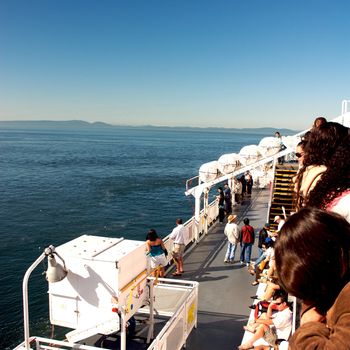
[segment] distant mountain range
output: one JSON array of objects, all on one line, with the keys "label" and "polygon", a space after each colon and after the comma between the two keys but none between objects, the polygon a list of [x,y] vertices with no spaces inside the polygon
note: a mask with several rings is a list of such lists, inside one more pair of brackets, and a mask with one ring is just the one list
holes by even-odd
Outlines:
[{"label": "distant mountain range", "polygon": [[278,129],[270,127],[254,128],[231,128],[209,127],[205,127],[201,128],[197,127],[176,127],[158,126],[146,125],[140,126],[114,125],[102,122],[92,122],[94,123],[78,120],[60,121],[38,120],[33,121],[0,121],[0,128],[5,129],[24,129],[33,130],[37,129],[41,130],[62,129],[66,130],[69,129],[75,129],[73,130],[91,128],[98,129],[129,128],[147,129],[172,130],[187,131],[185,130],[197,131],[212,131],[229,132],[252,133],[261,133],[265,134],[270,132],[271,136],[277,130],[285,135],[289,135],[294,134],[299,131],[284,128]]}]

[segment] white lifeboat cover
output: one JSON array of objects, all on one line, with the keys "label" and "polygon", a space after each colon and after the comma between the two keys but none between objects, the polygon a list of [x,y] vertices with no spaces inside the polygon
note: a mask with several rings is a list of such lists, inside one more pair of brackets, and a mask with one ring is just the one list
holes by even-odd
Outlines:
[{"label": "white lifeboat cover", "polygon": [[301,138],[296,136],[284,136],[283,138],[282,136],[282,141],[285,146],[292,149],[296,149],[297,144],[301,141]]},{"label": "white lifeboat cover", "polygon": [[263,151],[265,157],[273,155],[280,151],[281,143],[281,142],[278,138],[274,137],[265,137],[260,141],[259,146]]},{"label": "white lifeboat cover", "polygon": [[268,174],[268,170],[263,166],[261,166],[251,170],[251,174],[253,178],[253,181],[254,187],[261,188],[265,188],[271,180]]},{"label": "white lifeboat cover", "polygon": [[[240,150],[239,155],[246,160],[245,165],[248,165],[254,163],[260,159],[262,158],[262,152],[260,147],[256,145],[247,145],[249,146],[245,146]],[[244,164],[244,161],[241,162]]]},{"label": "white lifeboat cover", "polygon": [[229,153],[231,154],[225,154],[221,156],[218,160],[218,165],[220,172],[224,174],[228,174],[232,172],[241,166],[240,158],[241,158],[238,154],[234,153]]},{"label": "white lifeboat cover", "polygon": [[218,161],[213,161],[206,163],[202,164],[200,168],[199,169],[199,177],[200,181],[205,182],[207,182],[213,180],[217,178],[219,174],[219,165]]}]

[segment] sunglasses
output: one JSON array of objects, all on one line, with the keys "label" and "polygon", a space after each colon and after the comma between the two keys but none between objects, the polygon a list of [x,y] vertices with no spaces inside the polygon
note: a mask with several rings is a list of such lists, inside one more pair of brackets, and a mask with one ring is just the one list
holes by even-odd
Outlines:
[{"label": "sunglasses", "polygon": [[305,154],[301,153],[297,153],[299,152],[295,153],[295,154],[297,158],[300,158]]}]

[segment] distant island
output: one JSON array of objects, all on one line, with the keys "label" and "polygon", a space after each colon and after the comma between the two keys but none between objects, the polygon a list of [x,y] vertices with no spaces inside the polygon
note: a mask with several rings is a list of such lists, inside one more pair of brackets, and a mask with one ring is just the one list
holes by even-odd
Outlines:
[{"label": "distant island", "polygon": [[0,129],[43,130],[50,130],[54,129],[59,130],[80,130],[93,128],[94,129],[110,129],[126,128],[164,130],[193,131],[207,131],[232,132],[265,134],[269,133],[272,135],[277,130],[285,135],[291,135],[296,133],[299,131],[283,128],[278,129],[270,127],[252,128],[233,128],[211,127],[178,127],[162,126],[142,125],[138,126],[122,125],[114,125],[102,122],[88,122],[80,120],[57,121],[41,120],[35,120],[31,121],[0,121]]}]

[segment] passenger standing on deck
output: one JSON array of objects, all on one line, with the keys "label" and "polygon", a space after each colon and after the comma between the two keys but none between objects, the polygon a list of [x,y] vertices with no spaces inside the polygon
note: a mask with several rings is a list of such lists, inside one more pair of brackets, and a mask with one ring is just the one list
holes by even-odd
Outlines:
[{"label": "passenger standing on deck", "polygon": [[227,252],[226,253],[224,262],[227,263],[233,263],[234,261],[235,253],[237,245],[239,241],[239,232],[237,224],[235,222],[237,216],[232,214],[228,216],[228,222],[225,227],[224,234],[227,236],[228,240]]},{"label": "passenger standing on deck", "polygon": [[242,202],[244,197],[244,196],[246,193],[246,188],[247,190],[246,184],[246,180],[244,175],[242,175],[239,179],[240,183],[241,181],[242,187],[242,193],[241,191],[242,198]]},{"label": "passenger standing on deck", "polygon": [[243,221],[244,225],[241,229],[240,236],[241,252],[240,256],[240,260],[241,264],[247,263],[246,264],[248,267],[250,263],[252,246],[254,242],[255,237],[254,228],[250,225],[249,224],[249,220],[250,219],[246,218]]},{"label": "passenger standing on deck", "polygon": [[222,187],[219,187],[217,191],[219,193],[216,198],[218,203],[219,215],[219,222],[222,223],[225,217],[225,210],[224,199],[224,195]]},{"label": "passenger standing on deck", "polygon": [[250,195],[251,195],[252,191],[253,183],[253,179],[251,174],[248,170],[245,175],[246,184],[247,194]]},{"label": "passenger standing on deck", "polygon": [[238,204],[242,203],[243,199],[242,192],[242,184],[240,180],[240,179],[237,178],[234,182],[234,188],[235,202]]},{"label": "passenger standing on deck", "polygon": [[[282,141],[282,137],[280,133],[277,130],[274,135],[275,137],[278,141],[280,145],[279,151],[284,151],[282,150],[286,149],[286,147],[283,143]],[[284,156],[278,158],[278,164],[283,164],[285,160],[284,157]]]},{"label": "passenger standing on deck", "polygon": [[175,261],[176,267],[176,271],[171,275],[176,276],[181,276],[182,273],[184,273],[183,266],[183,255],[185,247],[185,244],[188,238],[188,229],[184,226],[181,218],[176,219],[176,225],[177,225],[173,230],[169,237],[169,238],[173,240],[173,248],[172,255]]},{"label": "passenger standing on deck", "polygon": [[231,193],[230,186],[229,188],[228,183],[225,183],[224,186],[223,194],[224,194],[225,209],[226,215],[227,215],[231,214],[232,210],[232,206]]},{"label": "passenger standing on deck", "polygon": [[146,239],[146,254],[148,254],[151,260],[151,268],[154,269],[159,267],[159,277],[164,277],[164,268],[167,264],[167,260],[166,257],[168,253],[166,249],[162,240],[158,236],[154,229],[150,229],[147,234]]}]

